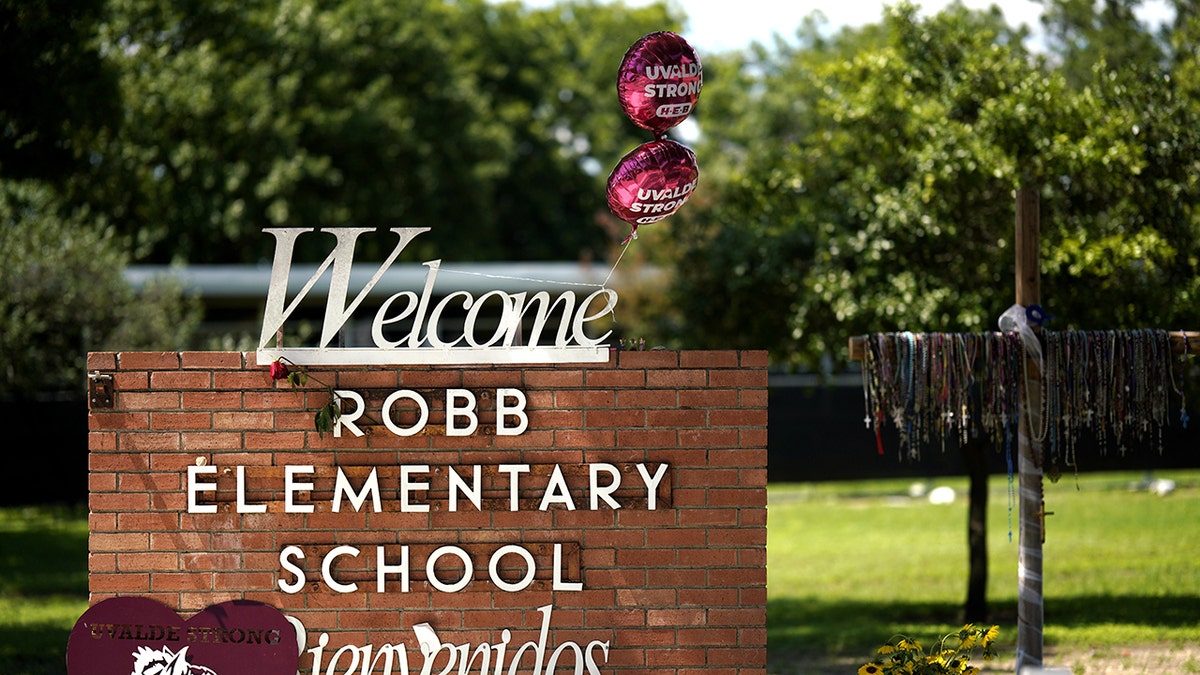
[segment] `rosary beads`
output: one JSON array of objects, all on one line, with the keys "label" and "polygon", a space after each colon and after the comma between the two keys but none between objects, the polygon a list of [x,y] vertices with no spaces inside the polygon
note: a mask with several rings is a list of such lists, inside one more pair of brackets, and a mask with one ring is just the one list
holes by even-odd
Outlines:
[{"label": "rosary beads", "polygon": [[[1182,392],[1176,382],[1169,333],[1160,329],[1125,331],[1045,331],[1041,333],[1042,364],[1028,363],[1018,333],[883,333],[866,336],[863,376],[866,427],[875,429],[878,451],[883,454],[882,427],[889,422],[899,433],[901,454],[917,459],[922,447],[950,440],[961,445],[983,434],[1011,458],[1019,417],[1018,391],[1033,390],[1023,403],[1038,402],[1030,413],[1032,437],[1041,442],[1043,459],[1052,473],[1060,466],[1076,467],[1076,446],[1084,432],[1095,438],[1102,454],[1114,447],[1124,454],[1131,445],[1162,448],[1162,428],[1167,425],[1169,391]],[[1181,411],[1181,423],[1187,424],[1186,406]]]}]

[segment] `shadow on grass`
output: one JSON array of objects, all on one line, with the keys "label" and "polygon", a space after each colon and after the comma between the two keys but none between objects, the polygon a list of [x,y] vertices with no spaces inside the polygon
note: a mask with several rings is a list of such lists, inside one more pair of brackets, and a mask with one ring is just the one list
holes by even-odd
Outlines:
[{"label": "shadow on grass", "polygon": [[49,621],[40,623],[28,623],[15,627],[5,627],[0,645],[0,671],[6,675],[66,675],[66,649],[69,630],[58,623]]},{"label": "shadow on grass", "polygon": [[881,644],[896,633],[929,627],[941,630],[940,626],[951,626],[958,622],[959,606],[942,603],[827,601],[816,598],[769,599],[767,614],[768,641],[769,651],[780,655],[803,654],[830,656],[861,654],[864,647]]},{"label": "shadow on grass", "polygon": [[0,533],[0,594],[30,596],[61,593],[87,594],[87,532],[56,532],[51,536],[46,531],[36,530]]},{"label": "shadow on grass", "polygon": [[65,658],[67,641],[71,628],[87,606],[87,546],[86,511],[39,507],[6,509],[0,516],[0,673],[7,675],[62,675],[66,673]]},{"label": "shadow on grass", "polygon": [[[789,598],[769,600],[767,613],[768,660],[776,665],[791,661],[853,659],[870,659],[875,648],[900,633],[923,641],[930,641],[962,627],[962,605],[951,603],[881,602]],[[1097,625],[1120,624],[1157,627],[1165,629],[1194,627],[1200,620],[1200,595],[1183,595],[1149,597],[1128,595],[1102,596],[1096,595],[1046,599],[1046,621],[1062,627],[1079,628]],[[1016,603],[993,603],[988,621],[1002,626],[1001,643],[1013,643],[1015,639]],[[788,672],[786,668],[775,667],[770,672]]]},{"label": "shadow on grass", "polygon": [[1046,597],[1046,620],[1065,627],[1078,627],[1103,624],[1130,624],[1163,628],[1176,628],[1193,627],[1200,623],[1200,595],[1138,596],[1119,595],[1115,596],[1084,596],[1060,598]]}]

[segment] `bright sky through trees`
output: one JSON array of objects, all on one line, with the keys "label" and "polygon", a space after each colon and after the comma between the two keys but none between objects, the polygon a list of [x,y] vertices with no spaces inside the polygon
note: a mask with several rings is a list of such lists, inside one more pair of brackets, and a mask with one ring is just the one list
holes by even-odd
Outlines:
[{"label": "bright sky through trees", "polygon": [[[725,0],[668,0],[684,10],[689,20],[684,36],[700,52],[739,49],[754,41],[770,44],[774,33],[790,39],[805,17],[819,11],[825,18],[831,31],[844,26],[880,22],[885,4],[893,4],[882,0],[853,0],[838,2],[811,0],[739,0],[736,4]],[[1040,32],[1039,19],[1043,5],[1033,0],[962,0],[965,6],[975,9],[985,9],[994,4],[1002,8],[1010,25],[1026,24],[1036,33]],[[1143,20],[1156,23],[1168,16],[1167,4],[1161,0],[1149,0],[1139,13]],[[934,13],[949,4],[950,0],[925,0],[916,2],[927,13]],[[528,6],[541,7],[553,4],[555,0],[524,0]],[[648,4],[653,0],[625,0],[631,7]]]}]

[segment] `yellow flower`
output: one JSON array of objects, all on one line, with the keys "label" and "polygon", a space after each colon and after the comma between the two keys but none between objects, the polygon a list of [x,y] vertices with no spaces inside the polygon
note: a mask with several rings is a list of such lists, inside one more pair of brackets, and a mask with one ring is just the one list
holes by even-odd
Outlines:
[{"label": "yellow flower", "polygon": [[982,651],[984,660],[995,657],[995,649],[991,644],[998,636],[998,626],[993,626],[986,630],[973,624],[966,624],[961,630],[944,636],[926,652],[918,641],[902,635],[897,635],[876,650],[881,657],[859,669],[859,675],[980,675],[981,670],[971,665],[970,661],[976,650]]},{"label": "yellow flower", "polygon": [[907,638],[902,638],[898,643],[897,647],[902,650],[913,651],[922,651],[922,648],[919,642],[915,640],[910,640]]}]

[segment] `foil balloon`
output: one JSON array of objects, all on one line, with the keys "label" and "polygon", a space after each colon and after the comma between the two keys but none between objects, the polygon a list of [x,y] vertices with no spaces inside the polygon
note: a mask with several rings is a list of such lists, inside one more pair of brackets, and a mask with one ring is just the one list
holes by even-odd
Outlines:
[{"label": "foil balloon", "polygon": [[639,146],[620,160],[610,174],[607,185],[607,201],[613,213],[633,226],[630,237],[635,237],[639,226],[660,221],[675,213],[692,195],[698,182],[698,169],[695,155],[687,147],[673,141],[660,139]]},{"label": "foil balloon", "polygon": [[682,37],[674,33],[664,31],[649,34],[636,41],[627,52],[619,68],[617,86],[620,103],[627,116],[637,125],[653,132],[658,137],[684,120],[691,112],[697,101],[702,85],[702,67],[694,50]]}]

